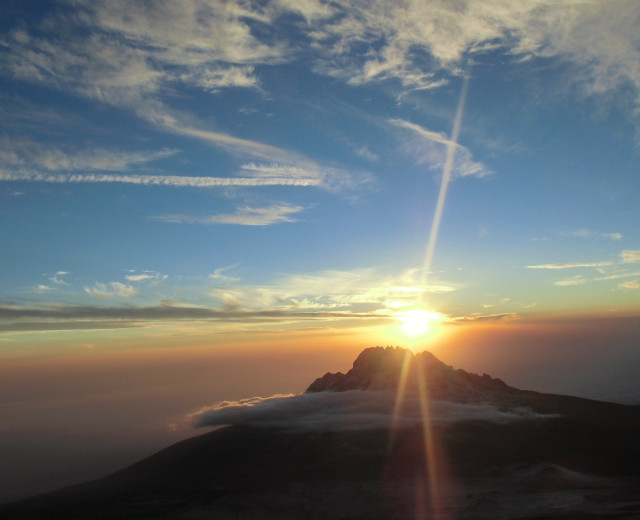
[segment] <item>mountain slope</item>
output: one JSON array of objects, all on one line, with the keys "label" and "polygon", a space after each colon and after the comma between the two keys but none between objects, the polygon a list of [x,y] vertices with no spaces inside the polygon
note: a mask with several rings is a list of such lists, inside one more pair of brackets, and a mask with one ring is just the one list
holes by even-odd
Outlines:
[{"label": "mountain slope", "polygon": [[503,411],[525,407],[537,414],[507,421],[464,417],[451,421],[426,421],[397,428],[339,429],[300,429],[252,424],[229,426],[176,444],[140,462],[104,478],[12,504],[0,505],[1,518],[30,519],[113,519],[296,518],[407,519],[419,517],[448,518],[582,518],[587,517],[640,518],[640,452],[637,441],[640,431],[640,408],[575,398],[518,390],[488,376],[480,376],[448,367],[428,353],[414,355],[400,349],[366,349],[346,374],[327,374],[312,383],[307,392],[371,393],[375,398],[388,392],[428,390],[434,411],[439,401],[467,404],[454,410],[484,410],[488,404]]}]

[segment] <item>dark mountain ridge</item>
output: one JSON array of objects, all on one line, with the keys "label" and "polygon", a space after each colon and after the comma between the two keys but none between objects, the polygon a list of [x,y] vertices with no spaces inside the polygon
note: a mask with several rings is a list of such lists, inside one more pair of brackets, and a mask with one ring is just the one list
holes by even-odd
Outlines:
[{"label": "dark mountain ridge", "polygon": [[311,393],[326,391],[338,392],[354,390],[398,390],[404,370],[405,390],[416,392],[422,386],[429,399],[466,403],[489,403],[504,407],[526,407],[538,413],[560,414],[595,422],[625,421],[629,414],[640,413],[640,405],[632,406],[565,395],[549,394],[512,387],[500,379],[486,374],[480,375],[447,365],[427,350],[414,354],[410,350],[399,347],[372,347],[363,350],[348,372],[327,373],[310,384],[306,391]]},{"label": "dark mountain ridge", "polygon": [[501,410],[528,408],[537,418],[501,422],[461,417],[454,421],[430,424],[427,416],[421,424],[394,429],[374,428],[365,430],[303,430],[268,427],[258,424],[228,426],[175,444],[146,459],[102,479],[13,503],[0,506],[0,517],[12,519],[214,519],[263,518],[396,519],[595,518],[640,519],[640,409],[636,407],[515,389],[498,379],[452,369],[427,352],[414,355],[402,349],[377,347],[363,351],[347,373],[329,373],[311,383],[306,394],[325,392],[368,392],[375,396],[399,391],[427,393],[431,402],[459,403],[463,410],[486,405]]},{"label": "dark mountain ridge", "polygon": [[398,347],[375,347],[366,349],[355,360],[351,369],[346,373],[328,373],[317,379],[308,387],[307,392],[362,390],[397,390],[404,378],[404,388],[416,391],[421,384],[431,399],[440,399],[458,402],[486,401],[522,392],[486,374],[481,376],[448,366],[438,359],[429,350],[414,354],[409,350]]}]

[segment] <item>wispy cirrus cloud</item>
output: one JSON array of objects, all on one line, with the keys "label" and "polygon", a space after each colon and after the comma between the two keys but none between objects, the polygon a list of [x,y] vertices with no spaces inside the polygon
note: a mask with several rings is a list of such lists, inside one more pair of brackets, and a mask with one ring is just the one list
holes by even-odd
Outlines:
[{"label": "wispy cirrus cloud", "polygon": [[214,67],[202,68],[186,72],[179,76],[180,81],[188,84],[192,84],[211,92],[216,92],[222,89],[234,87],[257,88],[259,83],[255,75],[253,66],[240,66]]},{"label": "wispy cirrus cloud", "polygon": [[55,290],[56,289],[52,287],[47,285],[41,284],[39,284],[35,286],[32,291],[36,293],[37,294],[45,294],[51,291]]},{"label": "wispy cirrus cloud", "polygon": [[229,283],[239,281],[239,277],[226,274],[226,273],[236,268],[238,266],[234,264],[235,265],[227,266],[215,269],[212,273],[208,275],[208,279],[213,281],[217,281]]},{"label": "wispy cirrus cloud", "polygon": [[126,275],[125,278],[130,281],[135,282],[145,281],[146,280],[155,279],[156,277],[150,274],[146,274],[130,275]]},{"label": "wispy cirrus cloud", "polygon": [[623,238],[623,234],[617,232],[613,233],[602,233],[586,229],[579,229],[566,233],[559,233],[563,236],[572,236],[580,238],[598,238],[600,237],[612,240],[613,241],[618,241]]},{"label": "wispy cirrus cloud", "polygon": [[[216,323],[226,326],[297,326],[316,321],[330,322],[334,326],[367,326],[395,321],[398,308],[414,305],[424,294],[435,295],[455,291],[460,287],[433,279],[426,285],[419,269],[411,269],[393,274],[374,268],[282,275],[268,284],[255,285],[243,283],[239,277],[226,274],[233,266],[217,269],[196,288],[176,286],[164,275],[150,271],[125,275],[125,282],[118,281],[81,287],[81,294],[75,286],[66,287],[58,299],[71,303],[34,303],[32,295],[25,304],[0,305],[0,330],[14,331],[27,330],[65,330],[65,322],[73,329],[82,329],[82,322],[86,322],[86,328],[102,328],[101,322],[108,322],[108,328],[113,328],[120,319],[123,327],[138,326],[165,321],[196,321]],[[167,299],[155,289],[160,283],[176,295],[176,301]],[[102,302],[98,305],[86,305],[86,297]]]},{"label": "wispy cirrus cloud", "polygon": [[[638,277],[640,273],[623,271],[624,272],[616,272],[602,276],[598,276],[589,278],[580,275],[567,279],[554,281],[554,285],[561,286],[572,286],[581,285],[592,282],[599,282],[624,279],[625,278]],[[634,282],[631,281],[627,282],[619,283],[619,287],[632,288],[629,284],[633,285]]]},{"label": "wispy cirrus cloud", "polygon": [[303,211],[306,207],[286,204],[276,204],[264,207],[251,207],[247,206],[239,208],[236,213],[205,216],[199,216],[180,214],[171,214],[153,217],[149,219],[168,223],[185,224],[222,225],[265,226],[288,222],[296,222],[294,215]]},{"label": "wispy cirrus cloud", "polygon": [[287,49],[281,42],[264,43],[252,35],[249,20],[266,20],[256,7],[217,1],[205,5],[194,0],[182,0],[171,3],[131,5],[117,0],[112,2],[74,2],[75,10],[56,13],[48,28],[65,32],[65,40],[46,38],[19,29],[10,34],[5,44],[11,46],[12,52],[4,56],[4,65],[17,76],[31,81],[50,82],[62,89],[74,90],[84,95],[122,106],[140,100],[142,94],[156,93],[161,89],[180,81],[209,90],[231,86],[254,87],[258,84],[250,65],[281,60]]},{"label": "wispy cirrus cloud", "polygon": [[403,148],[410,154],[416,157],[419,163],[428,165],[429,169],[436,171],[442,171],[446,161],[448,147],[452,146],[454,150],[453,155],[452,174],[463,177],[467,176],[484,177],[493,173],[481,163],[474,161],[471,151],[465,147],[453,141],[443,133],[433,131],[413,123],[398,119],[392,119],[388,122],[394,126],[410,132],[413,138],[408,140],[403,140]]},{"label": "wispy cirrus cloud", "polygon": [[285,163],[294,163],[305,162],[304,158],[299,154],[278,147],[253,140],[237,137],[227,133],[193,127],[188,125],[174,116],[170,116],[165,113],[158,114],[139,111],[140,114],[166,129],[181,135],[187,136],[201,140],[220,148],[235,156]]},{"label": "wispy cirrus cloud", "polygon": [[332,166],[318,164],[308,160],[299,161],[282,164],[275,163],[265,164],[251,162],[243,164],[240,169],[240,174],[253,178],[263,180],[282,178],[315,180],[319,186],[333,192],[352,191],[357,188],[375,188],[376,182],[374,176],[365,171],[349,170]]},{"label": "wispy cirrus cloud", "polygon": [[[318,170],[305,183],[336,190],[367,183],[366,175],[318,165],[286,149],[232,135],[166,104],[177,86],[215,91],[231,88],[261,89],[258,67],[308,60],[305,64],[320,72],[357,84],[394,79],[407,89],[435,88],[446,84],[450,75],[460,75],[464,60],[479,60],[484,52],[497,50],[516,60],[538,56],[559,58],[587,71],[579,76],[591,92],[603,92],[627,83],[640,88],[638,38],[634,22],[640,8],[631,1],[620,1],[616,10],[607,9],[597,0],[574,0],[559,3],[551,0],[535,0],[521,5],[500,1],[451,3],[440,0],[399,4],[381,1],[334,4],[318,1],[237,2],[182,0],[171,3],[155,3],[132,6],[122,0],[111,2],[78,0],[72,10],[56,10],[34,30],[16,26],[2,38],[1,68],[14,77],[68,91],[129,111],[164,130],[210,143],[239,158],[270,162],[283,168]],[[421,137],[413,152],[433,169],[441,169],[447,139],[441,134],[397,119],[395,124]],[[484,176],[492,172],[474,159],[468,149],[456,145],[455,171],[460,175]],[[151,156],[121,156],[121,164],[100,165],[101,157],[88,157],[86,169],[122,169],[125,163],[154,160]],[[52,155],[41,159],[49,163],[48,171],[60,171],[71,158]],[[302,185],[291,180],[278,183],[274,179],[261,185]],[[37,172],[21,172],[22,178],[39,179]],[[81,177],[87,182],[107,182],[106,178]],[[3,179],[15,179],[15,172],[5,172]],[[135,183],[152,185],[153,179],[141,179]],[[360,153],[370,158],[375,156],[364,147]],[[68,182],[60,178],[47,177],[48,182]],[[236,181],[237,185],[249,185],[248,181]],[[71,168],[82,169],[78,162]],[[255,31],[259,26],[270,30]]]},{"label": "wispy cirrus cloud", "polygon": [[[323,271],[318,273],[282,275],[268,284],[259,285],[243,284],[239,277],[226,274],[234,265],[217,270],[203,282],[199,290],[184,288],[190,299],[177,298],[179,303],[165,300],[154,290],[155,284],[166,281],[166,276],[153,272],[131,273],[125,276],[126,282],[97,283],[83,288],[83,295],[102,302],[100,305],[86,305],[85,299],[71,286],[64,295],[65,301],[75,301],[77,304],[35,304],[31,301],[18,305],[0,305],[0,330],[16,331],[21,330],[65,330],[64,323],[75,329],[81,328],[83,320],[88,328],[101,328],[101,322],[108,322],[108,328],[113,328],[119,319],[126,327],[169,321],[202,322],[202,326],[220,326],[224,321],[224,327],[299,326],[317,321],[332,323],[332,326],[372,326],[395,321],[397,309],[413,305],[425,294],[434,295],[458,290],[457,286],[432,280],[426,285],[419,269],[411,269],[393,274],[372,267],[347,271]],[[173,286],[172,291],[178,296],[182,288]],[[150,301],[160,301],[155,304],[141,304]]]},{"label": "wispy cirrus cloud", "polygon": [[564,287],[571,286],[575,286],[582,285],[590,281],[586,278],[581,276],[577,276],[572,278],[563,280],[557,280],[553,282],[554,285]]},{"label": "wispy cirrus cloud", "polygon": [[[131,153],[105,151],[75,155],[54,150],[44,151],[39,155],[18,154],[14,151],[4,151],[13,155],[6,165],[14,167],[0,169],[0,182],[34,182],[58,184],[99,183],[113,183],[149,186],[161,186],[203,188],[261,187],[274,186],[313,187],[336,193],[349,192],[359,189],[376,187],[374,177],[367,172],[347,170],[330,166],[324,166],[304,159],[289,157],[284,164],[244,164],[234,176],[187,176],[132,173],[132,169],[175,154],[173,150],[163,150],[155,152]],[[286,156],[285,152],[276,154],[282,158]],[[255,155],[245,149],[246,155]]]},{"label": "wispy cirrus cloud", "polygon": [[[614,10],[599,0],[533,0],[517,3],[501,0],[448,2],[444,0],[402,3],[373,0],[327,4],[323,0],[258,2],[240,2],[181,0],[174,2],[131,5],[123,0],[110,1],[74,1],[74,11],[59,10],[36,32],[17,28],[4,39],[3,67],[13,75],[31,81],[44,82],[119,106],[134,106],[150,95],[156,95],[178,84],[214,91],[228,87],[261,88],[256,66],[296,61],[303,54],[317,72],[340,78],[352,84],[396,80],[406,89],[435,88],[447,84],[449,76],[460,74],[463,61],[480,61],[485,52],[500,52],[515,61],[538,57],[561,59],[581,72],[571,76],[590,93],[601,93],[631,84],[637,97],[640,88],[638,18],[640,8],[634,0],[619,0]],[[40,36],[48,31],[52,34],[64,31],[65,39]],[[256,32],[258,25],[270,30]],[[274,30],[282,37],[273,38]]]},{"label": "wispy cirrus cloud", "polygon": [[578,262],[556,263],[535,265],[531,265],[525,266],[529,269],[548,269],[555,270],[562,269],[585,268],[604,267],[613,265],[613,262],[609,261],[604,261],[602,262]]},{"label": "wispy cirrus cloud", "polygon": [[27,182],[39,182],[59,184],[90,183],[114,183],[153,186],[187,187],[196,188],[284,186],[319,186],[320,182],[316,179],[301,179],[281,177],[258,178],[252,177],[204,177],[164,175],[121,174],[99,173],[86,174],[82,173],[55,174],[39,172],[23,171],[12,171],[0,170],[0,181]]},{"label": "wispy cirrus cloud", "polygon": [[[300,161],[299,155],[274,146],[230,135],[198,124],[193,114],[187,114],[171,108],[162,100],[164,94],[172,91],[177,85],[213,91],[232,87],[259,88],[259,82],[254,73],[254,65],[281,62],[287,52],[285,42],[262,42],[252,34],[252,22],[268,23],[269,19],[258,5],[214,1],[206,4],[193,0],[183,0],[170,4],[157,3],[135,6],[117,0],[113,2],[74,2],[74,10],[56,13],[43,27],[51,29],[49,33],[35,35],[21,28],[9,33],[3,43],[7,52],[0,53],[0,61],[14,76],[27,81],[46,84],[131,111],[141,118],[167,131],[207,142],[234,155],[265,160],[285,162]],[[65,30],[64,40],[57,37],[60,30]]]},{"label": "wispy cirrus cloud", "polygon": [[127,152],[119,150],[111,150],[103,148],[95,148],[75,150],[65,150],[28,139],[5,138],[0,138],[0,159],[5,169],[38,171],[57,172],[100,171],[125,171],[162,159],[176,155],[179,151],[170,149],[150,151]]},{"label": "wispy cirrus cloud", "polygon": [[[593,282],[601,282],[633,277],[638,276],[637,272],[629,271],[625,264],[640,262],[640,251],[630,250],[623,250],[620,255],[621,259],[617,262],[612,261],[592,262],[577,262],[555,263],[525,266],[529,269],[542,270],[563,270],[568,269],[591,268],[595,269],[601,276],[586,276],[582,274],[564,279],[557,279],[552,282],[555,286],[568,287],[582,285]],[[629,284],[633,285],[633,282],[624,282],[618,285],[621,287],[632,288],[626,286]]]},{"label": "wispy cirrus cloud", "polygon": [[336,7],[337,13],[315,29],[312,36],[323,51],[315,69],[355,84],[396,79],[406,88],[435,88],[447,83],[446,74],[460,74],[463,60],[481,61],[483,52],[499,51],[515,60],[524,60],[537,57],[558,58],[582,70],[582,74],[574,74],[573,80],[581,83],[587,92],[600,93],[627,84],[634,85],[637,97],[640,87],[640,73],[636,65],[640,53],[638,44],[637,23],[640,7],[633,1],[620,1],[614,10],[599,0],[571,0],[564,2],[549,0],[534,0],[518,3],[493,0],[478,2],[467,0],[453,4],[443,0],[397,4],[378,0],[371,2],[349,2]]},{"label": "wispy cirrus cloud", "polygon": [[367,172],[350,170],[319,164],[294,153],[272,146],[219,133],[181,128],[181,130],[211,142],[241,156],[279,161],[274,163],[261,163],[249,162],[242,165],[235,176],[198,176],[150,175],[134,172],[141,167],[145,167],[150,163],[177,155],[177,150],[165,149],[153,151],[129,152],[104,149],[78,150],[63,150],[29,140],[3,139],[0,148],[0,159],[4,167],[0,171],[0,181],[60,183],[116,183],[152,186],[157,185],[198,188],[283,186],[316,187],[333,192],[346,192],[375,185],[373,176]]},{"label": "wispy cirrus cloud", "polygon": [[[640,262],[640,251],[626,249],[621,252],[617,261],[586,262],[567,262],[531,265],[525,267],[531,269],[545,271],[560,271],[578,269],[591,269],[594,271],[584,271],[577,275],[566,278],[551,280],[549,282],[558,287],[573,287],[590,283],[604,282],[629,278],[637,277],[638,273],[629,269],[628,264]],[[619,283],[618,287],[633,289],[633,281]],[[592,232],[587,232],[583,230],[575,235],[584,238],[585,237],[593,236]]]},{"label": "wispy cirrus cloud", "polygon": [[67,283],[63,278],[65,276],[69,275],[70,273],[66,271],[57,271],[53,276],[49,277],[49,280],[55,284],[60,285],[68,285],[68,281]]},{"label": "wispy cirrus cloud", "polygon": [[[352,324],[357,321],[369,322],[387,317],[378,313],[362,312],[315,310],[286,311],[282,309],[250,310],[183,305],[179,306],[166,304],[139,306],[106,306],[59,304],[20,306],[0,305],[0,331],[16,332],[27,331],[128,328],[160,324],[164,325],[168,322],[187,322],[191,325],[199,321],[204,328],[208,323],[216,326],[223,325],[228,328],[234,325],[263,325],[286,324],[319,321],[336,323],[347,319]],[[98,300],[110,300],[117,296],[126,299],[133,295],[132,289],[117,283],[116,285],[98,283],[88,291],[92,297]]]},{"label": "wispy cirrus cloud", "polygon": [[164,281],[168,280],[168,275],[152,271],[146,271],[142,273],[137,274],[133,274],[136,271],[131,271],[132,274],[126,275],[125,274],[125,279],[130,282],[139,283],[152,283],[157,284]]},{"label": "wispy cirrus cloud", "polygon": [[[325,169],[307,160],[306,167],[287,165],[257,166],[249,164],[242,167],[239,176],[202,176],[150,175],[131,173],[132,169],[176,155],[177,151],[166,149],[154,151],[132,152],[102,149],[66,151],[29,140],[4,139],[0,154],[4,167],[0,171],[0,181],[39,182],[60,184],[73,183],[115,183],[154,186],[209,188],[281,186],[320,187],[333,190],[338,186],[355,186],[356,182],[347,170]],[[287,152],[271,147],[227,136],[227,140],[244,149],[245,155],[252,155],[257,150],[256,155],[293,159]]]},{"label": "wispy cirrus cloud", "polygon": [[388,309],[415,304],[425,294],[443,294],[456,291],[460,288],[453,284],[432,280],[426,285],[419,269],[410,269],[400,273],[389,274],[375,268],[362,268],[345,271],[330,270],[317,273],[295,274],[284,276],[267,286],[247,286],[239,285],[212,288],[209,292],[211,296],[223,303],[226,308],[241,308],[250,309],[272,307],[288,310],[321,309],[330,309],[339,308],[356,312],[378,312],[381,316],[388,313]]},{"label": "wispy cirrus cloud", "polygon": [[615,280],[625,278],[640,276],[640,272],[636,271],[634,272],[630,272],[624,271],[626,272],[621,272],[605,275],[607,276],[601,276],[594,279],[600,281]]},{"label": "wispy cirrus cloud", "polygon": [[624,250],[622,253],[622,262],[625,263],[631,263],[640,262],[640,250]]},{"label": "wispy cirrus cloud", "polygon": [[0,143],[0,159],[5,167],[0,170],[0,181],[14,181],[60,183],[124,183],[128,184],[200,187],[251,187],[283,185],[292,186],[316,186],[332,189],[339,185],[349,185],[350,172],[333,168],[324,169],[319,165],[284,150],[259,143],[212,132],[201,132],[209,138],[240,151],[242,155],[284,160],[284,165],[256,165],[251,163],[243,166],[239,176],[214,177],[203,176],[148,175],[130,172],[135,168],[176,155],[176,150],[165,149],[153,151],[129,152],[96,148],[88,150],[64,150],[30,140],[4,138]]},{"label": "wispy cirrus cloud", "polygon": [[125,299],[128,299],[139,294],[139,289],[132,286],[124,284],[120,282],[111,282],[108,284],[98,282],[97,281],[93,287],[85,287],[83,291],[92,298],[100,300],[108,300],[117,297]]},{"label": "wispy cirrus cloud", "polygon": [[[253,311],[234,309],[221,309],[199,306],[179,306],[166,304],[131,307],[101,306],[62,304],[49,304],[38,306],[0,306],[0,318],[7,319],[41,318],[54,319],[120,319],[141,320],[190,319],[231,319],[240,320],[250,318],[263,318],[268,319],[286,316],[285,311],[273,309],[257,311]],[[357,317],[356,314],[346,312],[334,313],[310,313],[302,312],[290,314],[294,316],[311,318],[342,317]],[[112,293],[108,288],[111,284],[96,283],[96,288]],[[379,315],[363,314],[362,317],[379,317]]]},{"label": "wispy cirrus cloud", "polygon": [[485,314],[477,313],[471,314],[467,316],[456,316],[448,318],[447,321],[453,323],[471,323],[494,322],[500,322],[516,320],[520,317],[517,313],[510,312],[508,313]]}]

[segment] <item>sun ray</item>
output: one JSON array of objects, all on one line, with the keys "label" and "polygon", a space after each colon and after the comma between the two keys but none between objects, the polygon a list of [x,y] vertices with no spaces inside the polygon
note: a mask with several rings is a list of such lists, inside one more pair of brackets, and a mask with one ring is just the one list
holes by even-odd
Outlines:
[{"label": "sun ray", "polygon": [[[425,517],[439,518],[442,512],[441,503],[437,447],[435,446],[429,409],[428,383],[425,379],[423,368],[419,363],[414,368],[416,374],[418,395],[421,416],[426,476],[425,486],[419,486],[421,490],[427,489],[428,503],[424,503],[424,498],[417,488],[416,502],[416,512],[422,511]],[[465,75],[459,97],[451,136],[447,144],[447,153],[432,223],[426,249],[423,273],[423,287],[426,287],[432,264],[448,188],[454,164],[455,154],[468,90],[469,76]],[[422,297],[418,307],[401,313],[400,318],[406,333],[411,336],[428,333],[432,321],[442,321],[441,315],[427,311],[420,307],[425,304],[425,293],[422,291]],[[399,412],[404,401],[409,370],[404,367],[397,393],[392,426],[391,437],[397,424]]]},{"label": "sun ray", "polygon": [[427,246],[424,264],[424,277],[423,281],[425,285],[430,271],[435,249],[449,182],[451,177],[459,133],[466,100],[469,80],[468,75],[465,75],[462,88],[459,99],[455,117],[451,137],[447,144],[447,153],[437,201]]},{"label": "sun ray", "polygon": [[395,436],[401,411],[404,401],[405,394],[413,358],[413,354],[409,351],[405,351],[405,355],[402,364],[401,371],[396,392],[395,401],[391,424],[388,447],[391,449]]},{"label": "sun ray", "polygon": [[419,366],[417,372],[418,389],[422,422],[422,427],[425,462],[425,467],[427,474],[427,486],[430,499],[431,518],[439,518],[439,502],[440,496],[439,489],[437,461],[437,455],[433,437],[432,427],[429,409],[429,400],[428,389],[423,368]]}]

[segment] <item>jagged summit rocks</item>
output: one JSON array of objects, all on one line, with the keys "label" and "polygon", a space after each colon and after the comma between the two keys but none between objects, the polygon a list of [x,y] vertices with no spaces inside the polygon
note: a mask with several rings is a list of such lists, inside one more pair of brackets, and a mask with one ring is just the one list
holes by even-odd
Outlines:
[{"label": "jagged summit rocks", "polygon": [[364,350],[353,363],[353,367],[346,373],[328,373],[317,379],[308,387],[307,392],[362,390],[396,390],[401,383],[401,379],[405,377],[405,390],[417,390],[420,384],[426,389],[430,398],[462,402],[494,400],[518,394],[520,391],[509,386],[501,380],[485,374],[481,376],[448,366],[429,351],[414,354],[409,350],[398,347],[372,347]]},{"label": "jagged summit rocks", "polygon": [[374,347],[363,350],[353,363],[353,367],[345,375],[341,372],[333,373],[329,372],[317,379],[308,387],[307,392],[335,391],[392,389],[398,387],[403,367],[406,363],[410,363],[413,357],[412,353],[405,349],[397,347]]}]

